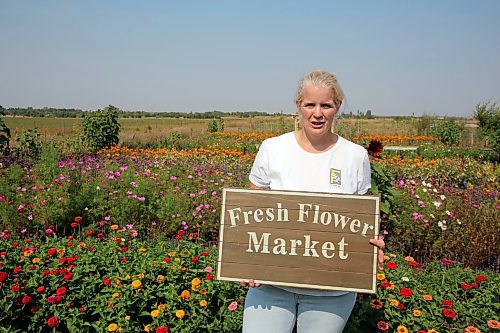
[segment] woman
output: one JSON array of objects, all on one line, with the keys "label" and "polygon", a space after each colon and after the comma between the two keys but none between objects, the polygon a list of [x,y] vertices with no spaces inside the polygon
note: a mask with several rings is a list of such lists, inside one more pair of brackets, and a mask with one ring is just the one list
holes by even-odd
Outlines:
[{"label": "woman", "polygon": [[[260,147],[249,176],[251,189],[289,190],[353,194],[364,194],[370,189],[371,181],[368,154],[364,148],[341,137],[331,131],[333,121],[344,99],[344,95],[334,75],[322,70],[309,72],[299,81],[295,102],[301,119],[302,129],[265,140]],[[279,333],[291,332],[296,323],[298,333],[327,333],[342,332],[354,305],[356,294],[351,292],[319,290],[267,285],[261,286],[250,279],[248,283],[250,287],[245,303],[243,326],[243,333],[262,333],[266,332]],[[384,245],[383,240],[369,240],[381,250]],[[379,264],[384,254],[379,249]]]}]

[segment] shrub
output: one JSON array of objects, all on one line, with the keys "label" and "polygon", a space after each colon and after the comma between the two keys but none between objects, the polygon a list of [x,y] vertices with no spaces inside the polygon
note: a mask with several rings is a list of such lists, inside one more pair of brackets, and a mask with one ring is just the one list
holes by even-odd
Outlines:
[{"label": "shrub", "polygon": [[110,105],[103,110],[98,110],[87,115],[84,119],[82,124],[83,130],[83,142],[91,148],[97,150],[107,147],[117,145],[119,141],[120,125],[118,119],[119,109],[111,105]]},{"label": "shrub", "polygon": [[37,160],[39,156],[41,149],[42,144],[38,133],[36,128],[30,129],[24,132],[20,133],[16,139],[17,143],[17,149],[16,147],[17,152],[21,154],[22,156],[27,157],[33,160]]},{"label": "shrub", "polygon": [[6,125],[4,121],[0,117],[0,154],[4,154],[8,153],[10,144],[10,139],[11,137],[10,130]]},{"label": "shrub", "polygon": [[431,135],[439,138],[442,143],[448,145],[452,145],[456,146],[460,143],[461,135],[461,129],[454,120],[449,120],[442,122],[437,122],[431,125],[430,132]]},{"label": "shrub", "polygon": [[488,137],[489,141],[489,145],[492,149],[498,153],[500,153],[500,106],[495,103],[485,103],[481,104],[477,104],[474,116],[478,121],[479,119],[479,124],[481,131],[484,136]]}]

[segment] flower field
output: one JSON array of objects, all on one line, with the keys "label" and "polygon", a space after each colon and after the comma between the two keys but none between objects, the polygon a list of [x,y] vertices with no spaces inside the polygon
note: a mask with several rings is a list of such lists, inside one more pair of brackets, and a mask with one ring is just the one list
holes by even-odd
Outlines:
[{"label": "flower field", "polygon": [[[144,148],[114,147],[90,154],[69,145],[44,145],[37,160],[19,156],[5,156],[0,163],[0,332],[237,332],[241,330],[242,312],[245,289],[238,284],[216,281],[217,239],[222,187],[247,187],[247,176],[259,144],[268,134],[215,133],[191,142],[181,142],[182,150],[169,147]],[[387,244],[385,267],[377,276],[379,284],[377,295],[360,295],[346,332],[494,332],[499,330],[499,223],[498,165],[474,155],[430,152],[423,149],[406,156],[378,151],[372,162],[375,192],[382,196],[382,228]],[[409,141],[432,140],[428,138],[403,138]]]}]

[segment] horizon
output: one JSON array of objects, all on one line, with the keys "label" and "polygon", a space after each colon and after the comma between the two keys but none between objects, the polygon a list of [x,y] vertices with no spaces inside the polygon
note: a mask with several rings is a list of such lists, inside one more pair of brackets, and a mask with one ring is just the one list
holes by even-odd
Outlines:
[{"label": "horizon", "polygon": [[299,1],[205,2],[190,0],[180,3],[118,1],[102,2],[96,0],[67,2],[4,1],[0,6],[0,45],[4,46],[0,56],[0,104],[5,108],[60,108],[96,110],[111,104],[123,110],[153,112],[257,112],[295,114],[293,99],[297,82],[304,73],[321,67],[336,74],[346,95],[342,113],[371,111],[377,117],[411,116],[472,117],[477,103],[499,103],[500,96],[500,45],[497,41],[500,31],[496,13],[500,12],[500,2],[492,0],[469,1],[465,0],[421,1],[417,3],[404,3],[397,0],[337,2],[315,0],[305,3]]}]

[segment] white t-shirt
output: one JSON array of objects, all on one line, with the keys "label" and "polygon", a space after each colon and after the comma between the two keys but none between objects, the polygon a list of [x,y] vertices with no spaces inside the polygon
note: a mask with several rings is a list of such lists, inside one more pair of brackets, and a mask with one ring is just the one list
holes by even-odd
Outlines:
[{"label": "white t-shirt", "polygon": [[[327,151],[319,153],[311,153],[304,150],[297,141],[293,131],[280,136],[267,139],[262,143],[256,157],[249,176],[250,182],[259,187],[267,187],[273,190],[288,190],[348,194],[364,194],[371,188],[371,172],[369,158],[365,148],[339,136],[336,144]],[[323,295],[341,295],[347,293],[339,291],[326,291],[300,288],[276,286],[295,293],[319,296]]]}]

